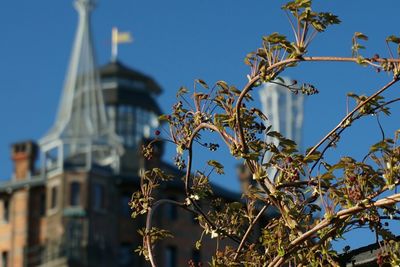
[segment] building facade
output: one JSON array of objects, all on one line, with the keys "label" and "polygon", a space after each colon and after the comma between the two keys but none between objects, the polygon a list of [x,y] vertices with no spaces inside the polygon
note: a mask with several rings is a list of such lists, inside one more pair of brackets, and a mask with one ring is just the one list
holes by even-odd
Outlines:
[{"label": "building facade", "polygon": [[[139,152],[143,140],[150,138],[158,124],[157,117],[162,113],[155,99],[162,89],[152,78],[130,68],[115,60],[99,68],[96,63],[91,33],[90,15],[95,6],[93,0],[75,0],[75,6],[79,15],[78,27],[57,117],[49,132],[37,142],[30,140],[13,144],[11,156],[14,163],[14,172],[11,179],[0,184],[0,263],[2,267],[54,266],[95,267],[125,266],[147,266],[144,260],[133,252],[142,241],[137,231],[144,226],[144,217],[132,221],[128,204],[132,194],[140,186],[139,172],[149,164],[158,166],[174,174],[179,179],[158,191],[160,197],[183,201],[185,197],[180,182],[181,173],[161,159],[163,149],[160,144],[156,157],[150,162],[146,162]],[[187,265],[188,260],[201,261],[208,260],[215,249],[206,239],[201,252],[193,247],[202,230],[195,223],[191,214],[171,206],[167,206],[155,215],[155,226],[171,230],[176,238],[162,241],[155,251],[158,262],[167,267]],[[230,199],[238,197],[216,186],[219,196]],[[39,156],[40,164],[36,167]]]}]

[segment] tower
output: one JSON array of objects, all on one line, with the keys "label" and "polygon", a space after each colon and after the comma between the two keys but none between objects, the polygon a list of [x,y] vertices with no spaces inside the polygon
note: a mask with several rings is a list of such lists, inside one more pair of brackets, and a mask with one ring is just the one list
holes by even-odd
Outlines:
[{"label": "tower", "polygon": [[119,61],[113,60],[100,68],[101,80],[101,85],[103,92],[105,105],[110,127],[119,137],[124,147],[124,154],[120,157],[121,173],[136,173],[140,166],[138,161],[132,159],[137,159],[140,148],[143,138],[153,138],[155,128],[158,127],[158,117],[161,113],[161,110],[154,98],[162,92],[161,88],[152,78],[138,71],[129,68]]},{"label": "tower", "polygon": [[[272,130],[281,133],[284,137],[295,141],[299,148],[301,147],[303,118],[304,111],[303,106],[304,99],[303,95],[299,94],[296,95],[287,88],[281,85],[274,83],[265,83],[260,91],[260,97],[262,105],[262,110],[268,119],[268,123],[272,126]],[[277,139],[267,136],[267,142],[273,142],[277,145]],[[290,85],[290,79],[284,78],[284,84]],[[270,170],[269,177],[273,177],[275,170]],[[270,152],[266,156],[266,161],[271,157]]]},{"label": "tower", "polygon": [[90,21],[91,13],[95,5],[93,0],[75,0],[75,6],[79,16],[79,21],[72,53],[57,117],[53,127],[40,141],[43,175],[58,173],[63,171],[65,164],[74,165],[89,170],[93,165],[108,166],[117,172],[119,168],[119,156],[122,152],[122,147],[119,139],[109,124],[105,109],[99,74],[97,68],[92,38]]}]

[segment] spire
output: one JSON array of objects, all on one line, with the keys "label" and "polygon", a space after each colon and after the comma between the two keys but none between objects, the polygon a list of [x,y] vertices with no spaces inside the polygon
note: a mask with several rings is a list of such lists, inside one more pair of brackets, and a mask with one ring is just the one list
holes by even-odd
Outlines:
[{"label": "spire", "polygon": [[[86,162],[86,165],[94,163],[105,165],[105,162],[110,162],[110,158],[106,154],[115,154],[115,150],[119,149],[119,140],[112,131],[108,123],[100,83],[100,79],[97,70],[90,23],[91,12],[94,8],[95,4],[93,0],[75,0],[75,7],[79,15],[79,21],[72,53],[57,117],[54,126],[49,132],[40,142],[44,154],[55,148],[60,149],[57,153],[57,165],[63,165],[65,160],[72,157],[79,158],[83,157],[76,157],[84,153],[90,153],[88,157],[91,162]],[[45,160],[54,160],[44,155]]]}]

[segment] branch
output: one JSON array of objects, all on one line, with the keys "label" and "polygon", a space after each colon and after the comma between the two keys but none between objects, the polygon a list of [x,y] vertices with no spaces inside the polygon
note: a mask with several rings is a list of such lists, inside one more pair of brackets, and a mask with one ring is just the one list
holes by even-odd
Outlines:
[{"label": "branch", "polygon": [[152,222],[152,217],[154,212],[160,205],[170,203],[168,204],[176,205],[180,207],[195,213],[197,212],[195,211],[187,208],[185,204],[173,200],[167,199],[161,199],[154,203],[154,204],[151,208],[150,206],[146,219],[146,228],[145,232],[146,236],[144,237],[146,242],[146,244],[148,251],[148,256],[152,267],[157,267],[156,263],[152,250],[151,237],[149,234],[152,227],[151,220]]},{"label": "branch", "polygon": [[243,246],[245,241],[250,233],[252,229],[255,225],[263,213],[267,208],[267,206],[263,206],[263,207],[259,212],[253,221],[252,221],[243,237],[237,249],[234,257],[234,261],[236,261],[238,256],[239,256],[239,252],[240,252]]},{"label": "branch", "polygon": [[[212,228],[218,229],[208,216],[205,213],[197,203],[194,199],[190,198],[190,193],[191,191],[189,186],[190,174],[191,176],[192,160],[193,156],[192,153],[193,147],[193,143],[194,139],[199,131],[206,128],[211,129],[219,133],[229,147],[229,142],[226,138],[223,132],[220,131],[216,126],[209,124],[205,123],[201,123],[194,129],[190,138],[188,142],[187,148],[188,150],[188,161],[187,168],[185,176],[185,189],[186,195],[189,200],[199,213],[204,217],[208,224],[212,226]],[[239,243],[240,241],[235,237],[229,234],[224,231],[221,232],[233,241]]]},{"label": "branch", "polygon": [[240,95],[239,95],[235,109],[236,113],[236,122],[239,132],[239,139],[244,153],[248,152],[247,151],[247,147],[244,136],[243,128],[241,122],[240,110],[242,105],[242,102],[244,97],[247,93],[254,85],[258,80],[259,82],[260,77],[261,76],[257,75],[251,79],[246,85],[243,89]]},{"label": "branch", "polygon": [[374,98],[382,93],[398,81],[398,78],[395,77],[395,78],[384,86],[379,90],[365,100],[361,102],[349,113],[340,121],[338,125],[334,128],[323,138],[307,153],[306,157],[310,156],[317,149],[334,133],[340,128],[343,128],[347,120],[351,118],[352,115],[369,102]]},{"label": "branch", "polygon": [[[294,63],[304,61],[312,61],[341,62],[347,62],[358,63],[359,59],[352,57],[337,57],[330,56],[326,57],[303,57],[286,59],[276,63],[270,66],[266,69],[266,73],[271,73],[274,69]],[[236,121],[239,132],[239,136],[240,142],[243,148],[243,151],[246,152],[247,148],[245,141],[243,130],[241,122],[240,110],[244,97],[254,85],[254,84],[260,80],[260,75],[258,74],[251,78],[251,80],[246,84],[238,98],[236,105]],[[375,62],[385,62],[400,63],[400,59],[390,59],[380,58],[378,59],[374,59]],[[372,60],[368,59],[364,59],[364,62],[369,65],[376,67]]]},{"label": "branch", "polygon": [[[313,170],[319,162],[323,157],[325,153],[331,146],[336,140],[334,139],[332,139],[321,152],[321,155],[319,159],[314,163],[309,172],[310,173],[312,173]],[[375,113],[377,111],[382,108],[398,101],[400,101],[400,98],[396,98],[389,101],[375,107],[370,113],[371,114]],[[337,133],[337,137],[338,136],[342,135],[340,134],[348,127],[340,129]],[[357,116],[352,120],[354,121],[361,118],[362,116],[362,114]],[[365,158],[369,156],[370,154],[369,152],[364,158],[363,162],[364,162]],[[382,128],[380,124],[381,133],[383,129]]]},{"label": "branch", "polygon": [[400,194],[394,194],[394,195],[381,199],[373,203],[365,204],[359,204],[356,206],[338,212],[330,218],[323,220],[319,223],[312,229],[306,232],[301,236],[293,240],[290,244],[285,255],[283,256],[276,256],[274,260],[268,266],[280,266],[284,261],[287,256],[289,256],[298,245],[311,237],[320,230],[328,226],[333,223],[337,219],[342,220],[358,212],[374,207],[378,208],[380,207],[389,206],[395,204],[400,201]]}]

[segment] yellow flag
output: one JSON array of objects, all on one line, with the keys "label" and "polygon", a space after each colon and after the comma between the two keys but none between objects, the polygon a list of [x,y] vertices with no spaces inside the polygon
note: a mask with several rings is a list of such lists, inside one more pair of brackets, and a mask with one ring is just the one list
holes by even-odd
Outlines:
[{"label": "yellow flag", "polygon": [[112,37],[113,44],[126,43],[128,43],[133,41],[133,39],[130,32],[118,32],[118,30],[117,28],[113,28]]},{"label": "yellow flag", "polygon": [[119,43],[125,43],[132,42],[133,39],[132,38],[131,34],[128,32],[120,32],[122,33],[118,33],[116,42]]}]

